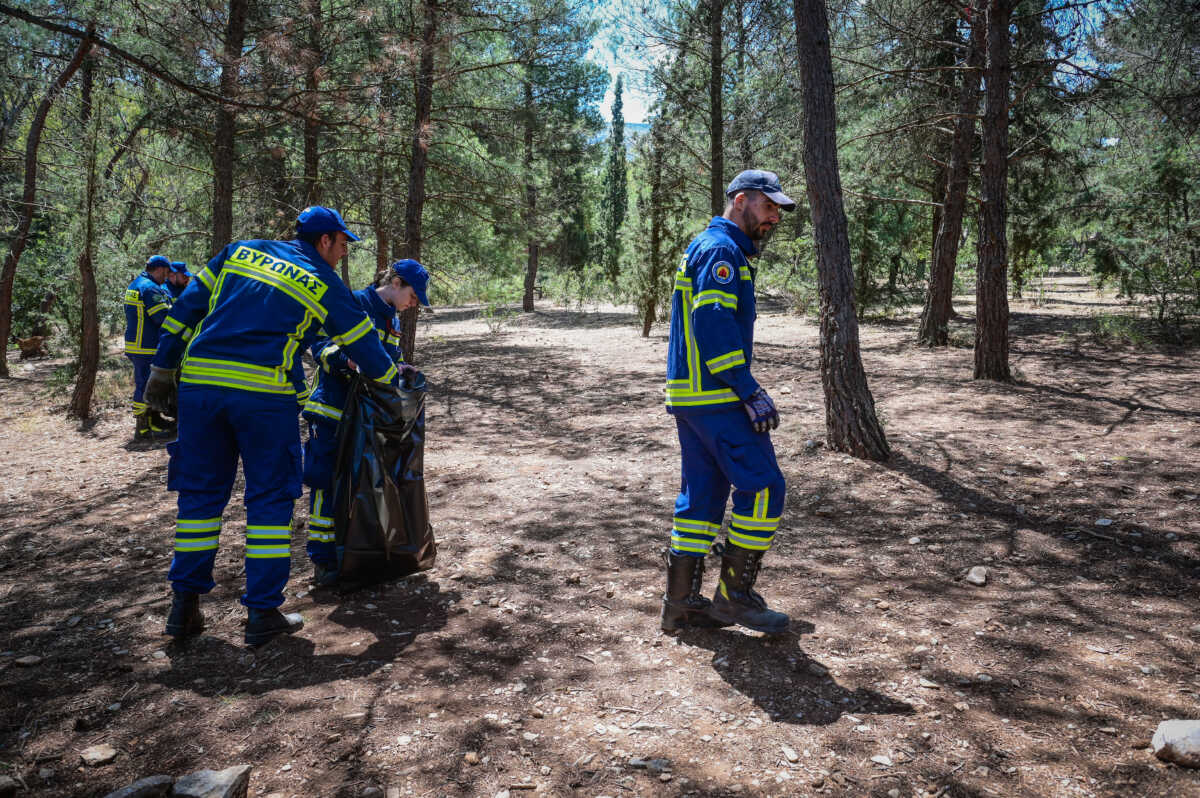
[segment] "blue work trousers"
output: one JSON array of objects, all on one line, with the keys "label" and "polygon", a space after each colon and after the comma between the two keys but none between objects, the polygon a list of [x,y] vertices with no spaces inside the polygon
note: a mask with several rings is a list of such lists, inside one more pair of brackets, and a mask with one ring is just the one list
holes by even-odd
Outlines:
[{"label": "blue work trousers", "polygon": [[334,525],[331,506],[338,430],[337,423],[309,420],[309,434],[304,453],[304,483],[310,487],[309,528],[306,551],[310,561],[333,567],[337,562]]},{"label": "blue work trousers", "polygon": [[771,546],[781,518],[786,486],[768,433],[755,433],[743,408],[704,414],[675,416],[681,452],[681,489],[675,504],[671,548],[676,554],[702,557],[708,554],[720,530],[732,486],[732,514],[727,536],[728,542],[743,548],[765,551]]},{"label": "blue work trousers", "polygon": [[245,479],[246,539],[245,561],[246,589],[241,601],[246,607],[273,608],[283,603],[283,593],[290,571],[290,534],[294,502],[301,494],[302,458],[295,397],[224,388],[183,384],[178,393],[179,419],[178,440],[169,445],[168,489],[178,491],[178,508],[174,555],[168,576],[175,591],[186,593],[208,593],[214,586],[213,569],[222,523],[222,513],[230,497],[240,456]]},{"label": "blue work trousers", "polygon": [[132,362],[134,373],[134,388],[132,404],[134,416],[140,415],[148,409],[144,401],[144,390],[150,374],[150,369],[153,355],[145,354],[136,354],[126,353],[126,357]]}]

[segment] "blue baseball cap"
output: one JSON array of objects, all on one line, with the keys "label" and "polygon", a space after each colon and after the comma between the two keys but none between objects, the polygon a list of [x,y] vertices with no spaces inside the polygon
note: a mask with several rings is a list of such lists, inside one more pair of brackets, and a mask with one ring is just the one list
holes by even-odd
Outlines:
[{"label": "blue baseball cap", "polygon": [[426,290],[429,278],[428,272],[417,260],[405,259],[393,263],[390,268],[390,275],[400,277],[411,286],[420,303],[425,306],[429,306]]},{"label": "blue baseball cap", "polygon": [[170,268],[171,272],[184,275],[191,278],[194,274],[187,270],[186,262],[178,261],[172,261],[170,264]]},{"label": "blue baseball cap", "polygon": [[739,192],[749,190],[753,190],[761,192],[778,205],[785,211],[793,211],[797,204],[783,192],[778,176],[773,172],[762,170],[745,170],[737,175],[729,185],[726,191],[726,197],[731,198]]},{"label": "blue baseball cap", "polygon": [[165,256],[158,254],[149,257],[145,265],[146,270],[161,268],[165,267],[169,269],[171,266],[171,261]]},{"label": "blue baseball cap", "polygon": [[350,231],[337,210],[321,206],[310,206],[301,211],[297,219],[296,226],[297,233],[331,233],[340,232],[345,233],[350,241],[360,241],[361,239]]}]

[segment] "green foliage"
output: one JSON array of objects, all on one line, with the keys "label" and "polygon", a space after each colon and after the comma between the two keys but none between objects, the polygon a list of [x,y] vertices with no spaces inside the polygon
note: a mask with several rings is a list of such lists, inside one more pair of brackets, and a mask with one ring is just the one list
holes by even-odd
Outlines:
[{"label": "green foliage", "polygon": [[614,98],[611,110],[612,115],[604,180],[604,236],[602,258],[609,280],[616,282],[621,262],[621,233],[628,205],[626,150],[624,135],[623,102],[622,98],[623,88],[622,78],[618,76],[614,89]]}]

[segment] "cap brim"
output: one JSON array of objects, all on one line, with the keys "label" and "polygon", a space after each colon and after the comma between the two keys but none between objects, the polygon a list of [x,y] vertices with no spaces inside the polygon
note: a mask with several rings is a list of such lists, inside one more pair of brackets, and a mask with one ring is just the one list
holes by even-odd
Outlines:
[{"label": "cap brim", "polygon": [[427,296],[425,288],[412,285],[413,290],[421,305],[428,307],[430,306]]},{"label": "cap brim", "polygon": [[793,211],[796,207],[796,203],[790,198],[782,192],[763,192],[768,198],[780,206],[783,211]]},{"label": "cap brim", "polygon": [[349,241],[356,242],[361,241],[361,238],[356,235],[346,228],[342,228],[341,232],[345,233],[347,236]]}]

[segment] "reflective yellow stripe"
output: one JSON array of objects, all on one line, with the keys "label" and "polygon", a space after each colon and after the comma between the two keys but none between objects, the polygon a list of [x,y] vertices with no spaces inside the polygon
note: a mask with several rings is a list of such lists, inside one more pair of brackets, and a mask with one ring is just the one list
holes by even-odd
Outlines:
[{"label": "reflective yellow stripe", "polygon": [[738,349],[733,351],[706,361],[706,365],[711,373],[715,374],[728,369],[746,365],[743,349]]},{"label": "reflective yellow stripe", "polygon": [[737,403],[741,402],[731,389],[720,389],[704,391],[694,391],[667,386],[666,391],[666,402],[668,406],[683,407]]},{"label": "reflective yellow stripe", "polygon": [[165,310],[170,307],[169,303],[160,303],[147,309],[146,312],[148,316],[152,316],[161,310]]},{"label": "reflective yellow stripe", "polygon": [[770,537],[764,538],[751,537],[739,534],[735,527],[731,527],[728,533],[728,538],[730,542],[742,548],[763,551],[769,549],[773,541],[773,533]]},{"label": "reflective yellow stripe", "polygon": [[195,538],[176,538],[174,547],[174,551],[187,552],[205,551],[218,549],[219,545],[219,538],[215,537]]},{"label": "reflective yellow stripe", "polygon": [[362,321],[344,334],[332,336],[332,340],[342,346],[346,346],[355,342],[364,336],[373,329],[369,318],[364,317]]},{"label": "reflective yellow stripe", "polygon": [[213,275],[207,266],[199,271],[196,276],[199,281],[205,285],[210,292],[213,290],[215,280]]},{"label": "reflective yellow stripe", "polygon": [[340,421],[343,415],[342,410],[310,399],[305,403],[304,412],[313,413],[313,414],[329,418],[336,421]]},{"label": "reflective yellow stripe", "polygon": [[740,280],[752,281],[753,279],[750,269],[746,266],[740,266],[739,269]]},{"label": "reflective yellow stripe", "polygon": [[695,309],[710,305],[719,305],[733,310],[737,309],[738,304],[736,295],[726,292],[714,290],[705,290],[696,295],[693,307]]},{"label": "reflective yellow stripe", "polygon": [[129,354],[133,354],[152,355],[156,353],[156,349],[150,349],[135,345],[133,342],[126,342],[125,349],[124,351]]},{"label": "reflective yellow stripe", "polygon": [[183,324],[176,319],[168,316],[162,323],[162,328],[171,334],[180,335],[186,328]]}]

